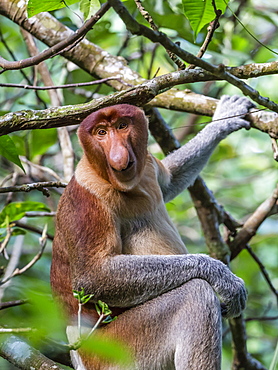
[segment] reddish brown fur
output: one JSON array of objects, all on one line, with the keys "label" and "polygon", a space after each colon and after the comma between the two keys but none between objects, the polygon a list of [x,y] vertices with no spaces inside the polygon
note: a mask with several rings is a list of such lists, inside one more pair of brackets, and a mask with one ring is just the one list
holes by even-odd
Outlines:
[{"label": "reddish brown fur", "polygon": [[[51,283],[53,291],[66,310],[69,317],[76,315],[78,307],[77,301],[73,296],[73,282],[79,275],[83,271],[93,270],[92,257],[96,265],[98,260],[102,260],[105,255],[112,255],[116,253],[121,253],[120,249],[117,250],[114,243],[109,244],[110,238],[104,245],[102,241],[107,240],[107,234],[112,236],[114,233],[113,227],[109,227],[109,216],[95,197],[77,183],[75,177],[73,177],[61,198],[57,212],[56,234],[53,245],[53,252],[51,272]],[[94,304],[87,304],[84,308],[84,312],[90,313],[93,317],[93,322],[98,318]],[[115,315],[124,310],[114,309]]]},{"label": "reddish brown fur", "polygon": [[[51,283],[54,293],[65,308],[70,318],[76,322],[77,310],[77,300],[73,298],[72,290],[84,288],[86,292],[90,292],[92,284],[97,288],[100,284],[98,280],[101,276],[101,266],[106,257],[122,254],[173,254],[186,253],[186,249],[171,222],[165,209],[161,191],[158,181],[162,184],[169,182],[169,175],[160,162],[147,153],[147,121],[142,111],[138,108],[124,105],[106,108],[87,117],[80,126],[78,133],[85,154],[78,165],[75,175],[70,182],[62,195],[57,212],[56,234],[53,245],[53,256],[51,272]],[[106,124],[109,130],[114,130],[113,135],[127,151],[133,150],[136,159],[134,179],[127,184],[120,182],[118,173],[112,172],[109,163],[109,143],[97,139],[94,130],[100,122]],[[136,222],[136,219],[144,218],[147,214],[149,218],[154,231],[140,237],[140,240],[133,240],[133,226],[129,221]],[[87,303],[82,310],[82,314],[87,316],[90,326],[97,320],[98,316],[92,303]],[[88,359],[85,355],[83,359],[88,369],[103,369],[96,359]],[[123,117],[127,120],[129,131],[117,132],[114,128]],[[127,308],[111,307],[114,315],[124,312]],[[117,320],[119,327],[127,325]],[[113,336],[113,325],[108,324]],[[107,286],[107,295],[112,294]]]},{"label": "reddish brown fur", "polygon": [[[69,316],[73,316],[77,314],[78,305],[72,294],[73,282],[77,281],[82,271],[92,271],[97,264],[107,255],[121,254],[121,244],[115,232],[115,225],[110,214],[96,197],[77,182],[73,176],[60,201],[57,212],[56,234],[53,245],[53,255],[51,271],[51,283],[53,291],[65,308]],[[114,107],[109,107],[91,114],[81,124],[78,131],[78,135],[89,163],[89,167],[94,169],[99,176],[101,182],[108,180],[107,159],[106,153],[99,143],[91,135],[97,123],[103,122],[113,125],[124,116],[128,121],[130,125],[136,125],[135,130],[133,129],[127,139],[134,150],[134,154],[139,160],[138,166],[144,168],[146,154],[141,148],[145,149],[147,142],[147,122],[143,110],[125,104]],[[87,304],[83,310],[93,316],[93,321],[98,318],[93,304]],[[110,198],[108,202],[114,203],[117,197],[110,187]],[[84,175],[95,181],[93,172]],[[114,309],[115,315],[124,309]],[[98,187],[104,185],[100,183]]]}]

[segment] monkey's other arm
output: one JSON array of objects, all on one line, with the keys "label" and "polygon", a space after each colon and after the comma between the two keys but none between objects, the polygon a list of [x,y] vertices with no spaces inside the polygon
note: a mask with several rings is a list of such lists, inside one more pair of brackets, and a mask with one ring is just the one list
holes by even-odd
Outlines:
[{"label": "monkey's other arm", "polygon": [[165,186],[161,185],[165,202],[169,201],[190,185],[192,185],[208,160],[213,151],[220,141],[227,137],[229,134],[242,128],[250,129],[250,123],[243,118],[254,105],[251,101],[244,97],[234,96],[227,96],[223,95],[218,104],[211,123],[209,124],[190,141],[179,149],[172,153],[162,160],[163,164],[170,173],[171,177],[171,181],[169,185]]}]

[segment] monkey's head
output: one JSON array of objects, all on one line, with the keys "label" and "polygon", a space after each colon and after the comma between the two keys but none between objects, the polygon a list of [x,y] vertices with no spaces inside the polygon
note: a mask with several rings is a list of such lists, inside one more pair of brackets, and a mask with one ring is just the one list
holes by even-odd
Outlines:
[{"label": "monkey's head", "polygon": [[127,191],[132,189],[139,182],[145,166],[147,153],[148,129],[148,122],[143,111],[138,107],[126,104],[120,104],[101,109],[89,115],[80,125],[77,133],[85,155],[93,168],[100,177],[111,183],[114,188],[120,191]]}]

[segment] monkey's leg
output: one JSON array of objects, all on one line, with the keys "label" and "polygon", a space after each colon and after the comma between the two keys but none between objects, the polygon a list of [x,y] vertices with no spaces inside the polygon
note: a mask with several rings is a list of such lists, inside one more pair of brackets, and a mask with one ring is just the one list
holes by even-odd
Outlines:
[{"label": "monkey's leg", "polygon": [[[176,337],[175,360],[175,370],[219,370],[221,367],[221,357],[222,335],[221,313],[219,301],[208,283],[202,280],[195,279],[184,285],[182,294],[186,295],[186,302],[172,319],[172,335],[173,341]],[[178,301],[181,303],[182,296]]]},{"label": "monkey's leg", "polygon": [[126,368],[113,365],[108,365],[96,358],[84,358],[83,362],[87,370],[120,370],[124,369],[149,370],[219,370],[221,361],[221,318],[220,305],[210,285],[203,280],[194,279],[180,287],[166,293],[139,306],[132,308],[118,316],[117,320],[98,330],[98,333],[118,340],[127,344],[134,356],[136,364],[132,367],[128,366]]}]

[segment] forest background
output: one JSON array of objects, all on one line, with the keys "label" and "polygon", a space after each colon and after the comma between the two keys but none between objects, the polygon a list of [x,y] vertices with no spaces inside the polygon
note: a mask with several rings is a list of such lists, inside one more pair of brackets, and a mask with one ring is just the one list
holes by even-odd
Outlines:
[{"label": "forest background", "polygon": [[[82,154],[76,135],[78,124],[85,116],[101,107],[123,102],[143,106],[150,120],[149,150],[159,158],[186,142],[209,122],[220,95],[248,95],[258,107],[249,117],[252,128],[234,133],[219,145],[203,172],[192,187],[166,206],[190,253],[207,253],[229,264],[233,272],[244,279],[249,293],[248,306],[241,318],[223,322],[223,369],[275,369],[278,362],[277,338],[278,326],[277,299],[278,273],[278,192],[277,181],[278,95],[277,82],[278,5],[276,0],[240,0],[227,2],[223,0],[211,1],[204,0],[128,1],[109,0],[106,4],[93,1],[29,0],[27,13],[25,0],[1,0],[0,7],[0,219],[0,369],[50,369],[54,361],[59,361],[59,368],[68,368],[66,340],[63,334],[64,322],[52,301],[49,280],[52,241],[55,230],[55,212],[59,198]],[[92,340],[92,350],[120,363],[124,354],[113,342],[107,346]]]}]

